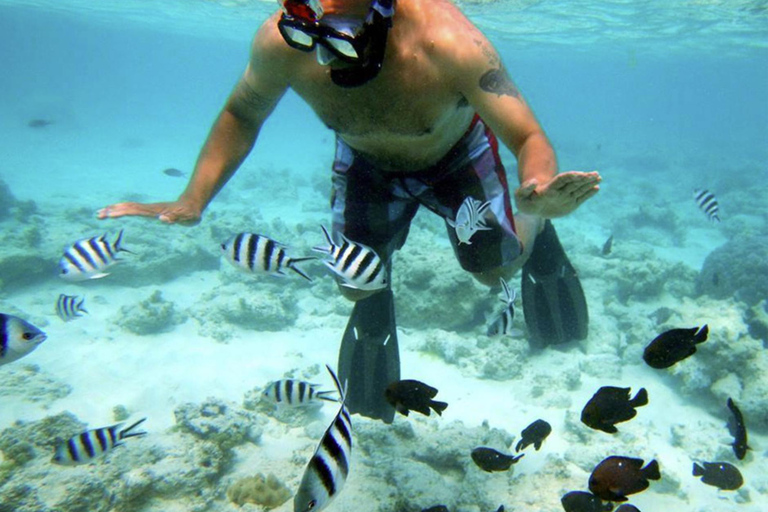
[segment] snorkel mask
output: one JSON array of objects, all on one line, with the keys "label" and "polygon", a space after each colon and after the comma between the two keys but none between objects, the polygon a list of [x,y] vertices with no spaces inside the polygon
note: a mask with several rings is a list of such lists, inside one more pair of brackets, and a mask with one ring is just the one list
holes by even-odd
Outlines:
[{"label": "snorkel mask", "polygon": [[338,60],[347,65],[331,69],[331,78],[334,83],[342,87],[356,87],[364,84],[376,77],[381,69],[383,63],[388,32],[391,26],[394,13],[394,0],[374,0],[365,21],[334,14],[324,15],[322,7],[318,0],[278,0],[283,10],[283,14],[278,22],[278,29],[286,43],[293,48],[307,52],[317,49],[317,60],[323,66]]}]

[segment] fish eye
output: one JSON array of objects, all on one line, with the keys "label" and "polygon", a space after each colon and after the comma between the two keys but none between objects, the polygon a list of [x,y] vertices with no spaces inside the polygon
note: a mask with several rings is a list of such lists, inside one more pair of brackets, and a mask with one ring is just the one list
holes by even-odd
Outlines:
[{"label": "fish eye", "polygon": [[25,332],[21,335],[23,339],[28,341],[34,338],[34,333],[29,332]]},{"label": "fish eye", "polygon": [[310,500],[307,505],[307,509],[308,511],[314,509],[317,503],[317,501],[315,500]]}]

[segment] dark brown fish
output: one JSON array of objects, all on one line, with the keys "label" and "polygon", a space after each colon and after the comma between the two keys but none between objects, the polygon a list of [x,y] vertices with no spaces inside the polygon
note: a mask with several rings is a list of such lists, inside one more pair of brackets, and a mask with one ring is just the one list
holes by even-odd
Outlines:
[{"label": "dark brown fish", "polygon": [[610,503],[604,504],[601,499],[591,493],[580,491],[573,491],[564,495],[560,500],[565,512],[607,512],[611,511],[613,507]]},{"label": "dark brown fish", "polygon": [[627,502],[627,495],[641,492],[649,487],[649,480],[659,480],[661,476],[657,461],[653,460],[643,468],[643,459],[618,456],[610,456],[596,466],[589,479],[589,490],[604,501]]},{"label": "dark brown fish", "polygon": [[653,368],[660,369],[667,368],[683,360],[696,352],[696,345],[702,343],[707,340],[708,332],[708,325],[700,327],[677,329],[673,329],[665,332],[656,337],[644,350],[643,358],[647,364]]},{"label": "dark brown fish", "polygon": [[648,404],[648,396],[646,391],[643,387],[637,392],[634,398],[630,399],[630,388],[624,388],[605,386],[599,389],[588,402],[582,410],[581,421],[591,428],[608,433],[617,433],[617,429],[614,425],[634,418],[637,413],[635,408]]},{"label": "dark brown fish", "polygon": [[729,396],[727,403],[728,407],[734,416],[728,420],[728,425],[729,431],[734,438],[732,445],[734,453],[739,460],[743,460],[749,447],[747,443],[747,432],[742,413],[730,397]]},{"label": "dark brown fish", "polygon": [[641,512],[638,508],[633,505],[628,504],[624,504],[620,506],[613,512]]},{"label": "dark brown fish", "polygon": [[438,390],[422,382],[415,380],[402,380],[391,383],[385,390],[385,398],[397,411],[408,417],[410,411],[415,411],[427,416],[430,416],[430,408],[440,415],[447,408],[448,403],[432,400],[438,392]]},{"label": "dark brown fish", "polygon": [[471,456],[476,465],[486,472],[504,471],[508,470],[511,466],[524,456],[524,454],[518,456],[506,455],[494,449],[486,447],[478,447],[472,451]]},{"label": "dark brown fish", "polygon": [[601,251],[603,256],[607,256],[611,253],[614,236],[612,235],[611,234],[604,244]]},{"label": "dark brown fish", "polygon": [[187,176],[187,173],[175,168],[168,168],[162,171],[165,175],[167,175],[173,177],[183,177]]},{"label": "dark brown fish", "polygon": [[521,432],[521,439],[516,446],[515,451],[518,452],[530,445],[533,444],[535,449],[538,451],[546,437],[551,433],[551,425],[540,418],[532,423]]},{"label": "dark brown fish", "polygon": [[28,127],[33,128],[39,129],[40,128],[44,128],[54,123],[53,121],[45,119],[31,119],[27,124]]},{"label": "dark brown fish", "polygon": [[693,476],[702,476],[702,482],[709,485],[717,487],[722,490],[735,490],[739,488],[743,485],[743,478],[738,468],[726,462],[703,462],[703,467],[694,462],[693,467]]}]

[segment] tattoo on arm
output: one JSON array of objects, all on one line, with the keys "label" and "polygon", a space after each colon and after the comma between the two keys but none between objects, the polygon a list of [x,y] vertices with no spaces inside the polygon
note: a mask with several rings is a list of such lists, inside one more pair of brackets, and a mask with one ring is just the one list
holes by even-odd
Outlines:
[{"label": "tattoo on arm", "polygon": [[506,72],[502,67],[489,70],[479,79],[479,87],[484,91],[496,94],[500,96],[505,95],[520,99],[520,95],[519,91]]},{"label": "tattoo on arm", "polygon": [[251,112],[264,112],[269,110],[274,105],[274,99],[266,97],[253,90],[245,80],[241,80],[237,86],[236,94],[237,102]]},{"label": "tattoo on arm", "polygon": [[473,39],[476,46],[480,47],[480,50],[483,54],[488,60],[488,63],[492,66],[500,66],[500,60],[497,54],[492,47],[489,47],[489,45],[478,39]]}]

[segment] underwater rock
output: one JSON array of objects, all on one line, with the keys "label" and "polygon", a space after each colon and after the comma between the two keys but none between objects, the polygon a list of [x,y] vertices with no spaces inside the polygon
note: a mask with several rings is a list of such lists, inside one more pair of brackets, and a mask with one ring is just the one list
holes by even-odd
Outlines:
[{"label": "underwater rock", "polygon": [[178,430],[192,435],[199,439],[209,441],[220,447],[225,452],[240,444],[247,442],[258,443],[263,431],[262,425],[265,420],[259,420],[255,414],[241,409],[233,404],[211,397],[200,404],[186,403],[179,406],[174,410],[174,414]]},{"label": "underwater rock", "polygon": [[749,309],[746,314],[745,318],[748,324],[750,334],[755,338],[763,340],[764,347],[768,348],[768,300],[764,299],[759,303]]},{"label": "underwater rock", "polygon": [[768,244],[764,234],[752,233],[739,233],[726,243],[712,251],[707,257],[696,280],[696,290],[699,296],[705,294],[718,299],[734,298],[752,306],[765,299],[768,288]]},{"label": "underwater rock", "polygon": [[243,283],[237,283],[221,287],[202,296],[199,309],[196,308],[195,317],[201,320],[204,325],[210,323],[228,326],[235,325],[245,329],[259,331],[281,331],[293,326],[299,315],[298,301],[293,292],[288,290],[273,292],[271,288],[261,286],[256,293]]},{"label": "underwater rock", "polygon": [[47,408],[55,401],[69,395],[72,390],[71,386],[65,382],[57,380],[52,376],[42,371],[38,365],[30,364],[9,366],[0,375],[0,397],[7,396],[17,396],[28,402],[38,403]]},{"label": "underwater rock", "polygon": [[291,497],[292,493],[277,477],[270,473],[267,477],[260,473],[254,476],[243,478],[233,483],[227,490],[227,497],[234,503],[239,506],[249,503],[263,506],[267,510],[275,508],[283,504]]},{"label": "underwater rock", "polygon": [[34,251],[9,249],[6,244],[6,251],[0,255],[0,291],[5,294],[50,280],[56,262],[37,255]]},{"label": "underwater rock", "polygon": [[64,412],[53,416],[49,416],[41,420],[32,422],[16,421],[12,426],[0,432],[0,450],[3,454],[5,460],[11,462],[17,466],[22,466],[38,456],[43,455],[50,457],[53,453],[55,446],[59,443],[68,439],[75,433],[82,431],[86,428],[86,424],[80,421],[71,412]]},{"label": "underwater rock", "polygon": [[155,290],[151,296],[137,304],[121,307],[119,316],[116,322],[121,328],[138,335],[151,335],[170,331],[177,325],[186,321],[187,315],[176,311],[173,303],[163,298],[161,290]]},{"label": "underwater rock", "polygon": [[6,182],[0,178],[0,221],[1,221],[10,216],[11,208],[16,205],[17,201]]}]

